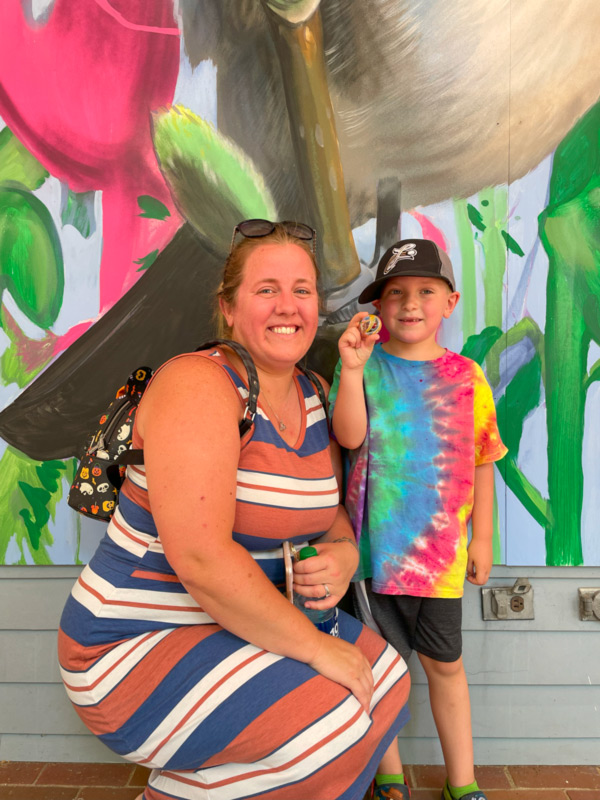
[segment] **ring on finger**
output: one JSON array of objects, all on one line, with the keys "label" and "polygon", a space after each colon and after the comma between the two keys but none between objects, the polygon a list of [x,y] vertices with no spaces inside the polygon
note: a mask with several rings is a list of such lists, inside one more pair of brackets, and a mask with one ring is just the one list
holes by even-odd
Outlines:
[{"label": "ring on finger", "polygon": [[329,598],[331,594],[331,593],[327,584],[325,583],[323,583],[324,592],[325,592],[324,596],[325,598]]}]

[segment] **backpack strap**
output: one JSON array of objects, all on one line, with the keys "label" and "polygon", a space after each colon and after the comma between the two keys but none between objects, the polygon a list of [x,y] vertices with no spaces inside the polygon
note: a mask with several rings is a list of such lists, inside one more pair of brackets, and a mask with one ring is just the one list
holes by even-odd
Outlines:
[{"label": "backpack strap", "polygon": [[196,348],[195,352],[210,349],[217,346],[226,346],[233,350],[240,358],[246,370],[248,379],[249,391],[247,402],[242,419],[239,424],[239,431],[240,439],[251,428],[257,411],[257,403],[260,390],[258,377],[255,365],[248,351],[239,343],[231,340],[220,339],[216,339],[205,343]]},{"label": "backpack strap", "polygon": [[296,366],[311,382],[314,386],[325,411],[327,414],[328,405],[322,383],[312,371],[298,362]]},{"label": "backpack strap", "polygon": [[[256,414],[258,397],[260,390],[257,372],[253,361],[249,353],[240,343],[231,340],[217,339],[205,343],[196,349],[196,351],[208,349],[217,346],[226,346],[233,350],[241,359],[248,375],[249,395],[244,415],[239,425],[241,438],[251,426]],[[297,362],[296,367],[308,378],[315,387],[321,403],[327,413],[327,399],[321,382],[311,370]]]},{"label": "backpack strap", "polygon": [[[249,391],[245,409],[242,418],[239,423],[239,434],[241,439],[253,425],[257,410],[257,405],[260,388],[258,376],[254,363],[246,348],[236,341],[224,339],[214,339],[200,345],[194,352],[205,350],[220,346],[228,347],[236,353],[242,362],[247,372]],[[310,369],[298,363],[296,367],[309,379],[316,389],[320,401],[327,414],[327,399],[321,382]],[[121,465],[144,465],[143,449],[128,449],[119,456],[117,463]]]},{"label": "backpack strap", "polygon": [[[242,418],[239,423],[239,434],[241,439],[252,426],[256,414],[258,397],[260,390],[257,372],[253,361],[247,350],[239,343],[231,340],[221,339],[215,339],[204,343],[196,348],[194,352],[210,349],[219,346],[226,346],[233,350],[240,358],[247,372],[249,389],[248,397]],[[117,463],[121,465],[144,465],[143,449],[128,449],[119,456]]]}]

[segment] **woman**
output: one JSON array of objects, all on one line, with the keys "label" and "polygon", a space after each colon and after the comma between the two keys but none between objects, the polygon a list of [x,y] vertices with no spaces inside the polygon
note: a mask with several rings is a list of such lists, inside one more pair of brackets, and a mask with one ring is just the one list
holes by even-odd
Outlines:
[{"label": "woman", "polygon": [[222,331],[246,348],[253,358],[261,386],[253,428],[240,439],[239,429],[248,393],[242,361],[227,347],[176,357],[162,367],[148,387],[136,417],[133,446],[144,449],[145,468],[129,467],[118,508],[99,549],[74,588],[61,619],[59,654],[66,689],[84,723],[118,754],[154,769],[143,799],[178,798],[228,800],[250,797],[277,800],[360,800],[382,756],[405,721],[409,680],[405,665],[395,651],[351,617],[340,612],[340,639],[320,632],[274,585],[283,583],[282,541],[314,543],[319,555],[295,565],[294,588],[316,608],[331,608],[345,593],[358,561],[353,532],[338,496],[339,454],[329,444],[325,412],[310,381],[295,366],[313,342],[318,322],[317,272],[314,257],[314,231],[301,224],[246,221],[236,227],[218,299]]}]

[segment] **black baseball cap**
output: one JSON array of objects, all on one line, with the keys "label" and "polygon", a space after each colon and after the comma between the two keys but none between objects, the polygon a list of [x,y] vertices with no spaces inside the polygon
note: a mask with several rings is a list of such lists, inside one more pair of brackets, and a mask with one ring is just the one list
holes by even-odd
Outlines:
[{"label": "black baseball cap", "polygon": [[440,278],[448,283],[452,291],[455,291],[455,280],[452,265],[448,255],[435,242],[425,239],[412,238],[398,241],[385,252],[378,264],[375,280],[363,290],[358,299],[361,304],[370,302],[380,297],[385,283],[388,279],[402,275]]}]

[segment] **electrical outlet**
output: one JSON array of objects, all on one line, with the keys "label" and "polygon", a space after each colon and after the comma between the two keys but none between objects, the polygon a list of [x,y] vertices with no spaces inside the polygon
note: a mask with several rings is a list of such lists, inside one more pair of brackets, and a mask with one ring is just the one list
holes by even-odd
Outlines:
[{"label": "electrical outlet", "polygon": [[482,588],[482,611],[484,620],[525,620],[534,619],[534,592],[529,580],[525,578],[520,578],[511,586],[487,588]]},{"label": "electrical outlet", "polygon": [[588,621],[600,621],[600,588],[578,588],[579,602],[579,616],[581,620]]}]

